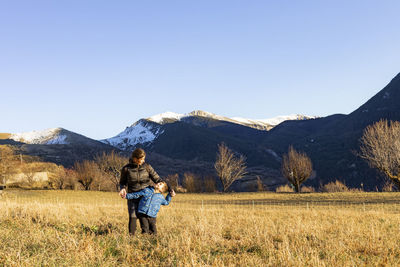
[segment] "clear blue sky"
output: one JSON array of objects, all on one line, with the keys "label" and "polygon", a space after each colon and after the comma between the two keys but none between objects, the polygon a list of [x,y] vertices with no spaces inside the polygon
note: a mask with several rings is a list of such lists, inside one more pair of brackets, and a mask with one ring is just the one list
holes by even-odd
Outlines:
[{"label": "clear blue sky", "polygon": [[112,137],[139,119],[167,111],[185,113],[199,109],[230,117],[236,116],[257,119],[261,119],[294,113],[323,116],[339,113],[350,113],[383,88],[400,70],[400,2],[368,0],[342,1],[267,1],[206,0],[158,1],[82,1],[16,1],[0,1],[0,89],[1,105],[0,132],[21,132],[60,127],[97,139]]}]

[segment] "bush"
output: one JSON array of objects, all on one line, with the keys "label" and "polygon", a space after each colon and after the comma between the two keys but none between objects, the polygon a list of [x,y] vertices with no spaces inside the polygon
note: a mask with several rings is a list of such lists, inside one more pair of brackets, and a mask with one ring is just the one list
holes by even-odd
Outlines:
[{"label": "bush", "polygon": [[184,173],[184,179],[183,184],[184,182],[184,187],[186,188],[187,192],[192,193],[199,192],[201,187],[199,177],[192,173]]},{"label": "bush", "polygon": [[279,193],[293,193],[294,191],[294,189],[288,185],[284,185],[282,186],[278,186],[280,187],[276,188],[276,192]]},{"label": "bush", "polygon": [[257,178],[257,191],[260,192],[267,191],[268,189],[269,188],[265,185],[263,183],[260,177],[260,176],[255,177]]},{"label": "bush", "polygon": [[216,182],[215,178],[211,176],[207,176],[206,178],[205,176],[204,183],[204,191],[207,192],[215,192],[217,191],[216,186]]},{"label": "bush", "polygon": [[310,186],[311,187],[303,186],[302,185],[300,192],[305,193],[314,193],[315,191],[315,189],[314,188]]},{"label": "bush", "polygon": [[67,169],[62,166],[59,166],[53,170],[49,175],[48,185],[50,188],[63,190],[61,189],[72,189],[72,190],[76,188],[76,175],[75,171],[71,169]]},{"label": "bush", "polygon": [[177,193],[187,193],[187,189],[179,185],[173,190]]},{"label": "bush", "polygon": [[343,183],[337,180],[335,182],[331,182],[322,186],[321,191],[324,192],[330,192],[328,193],[335,192],[348,192],[350,191],[348,187]]},{"label": "bush", "polygon": [[386,180],[384,186],[383,184],[382,191],[385,192],[392,192],[396,191],[396,189],[394,183],[390,180]]}]

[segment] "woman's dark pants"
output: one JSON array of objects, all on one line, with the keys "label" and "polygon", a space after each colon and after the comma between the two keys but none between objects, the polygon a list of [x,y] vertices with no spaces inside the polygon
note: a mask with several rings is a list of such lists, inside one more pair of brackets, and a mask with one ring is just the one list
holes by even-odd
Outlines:
[{"label": "woman's dark pants", "polygon": [[138,217],[138,212],[137,214],[140,198],[138,199],[130,199],[127,201],[128,205],[129,219],[129,225],[128,223],[129,233],[132,235],[134,235],[137,227],[137,223],[136,221]]}]

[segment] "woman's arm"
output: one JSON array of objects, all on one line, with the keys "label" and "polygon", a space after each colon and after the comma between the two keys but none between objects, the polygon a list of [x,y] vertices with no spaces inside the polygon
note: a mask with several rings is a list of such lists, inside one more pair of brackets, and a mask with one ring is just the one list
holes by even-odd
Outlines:
[{"label": "woman's arm", "polygon": [[154,183],[158,183],[162,181],[162,179],[160,177],[152,167],[150,164],[146,164],[146,170],[148,171],[149,175],[149,176]]},{"label": "woman's arm", "polygon": [[126,194],[127,178],[127,172],[124,166],[121,170],[120,179],[119,185],[120,189],[119,195],[123,198],[125,198],[127,193]]},{"label": "woman's arm", "polygon": [[120,186],[120,190],[125,189],[126,189],[127,183],[127,172],[125,167],[124,166],[121,170],[119,185]]}]

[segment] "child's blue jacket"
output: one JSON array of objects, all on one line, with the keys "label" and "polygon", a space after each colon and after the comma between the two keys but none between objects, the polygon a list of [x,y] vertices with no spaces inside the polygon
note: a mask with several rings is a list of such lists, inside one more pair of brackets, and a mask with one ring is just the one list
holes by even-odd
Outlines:
[{"label": "child's blue jacket", "polygon": [[150,186],[144,189],[134,193],[130,193],[126,194],[126,199],[136,199],[142,197],[139,203],[138,212],[142,213],[154,218],[156,217],[161,205],[168,205],[170,202],[172,198],[170,194],[168,194],[166,198],[160,193],[154,193],[154,188]]}]

